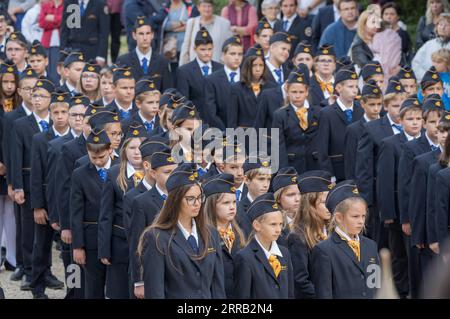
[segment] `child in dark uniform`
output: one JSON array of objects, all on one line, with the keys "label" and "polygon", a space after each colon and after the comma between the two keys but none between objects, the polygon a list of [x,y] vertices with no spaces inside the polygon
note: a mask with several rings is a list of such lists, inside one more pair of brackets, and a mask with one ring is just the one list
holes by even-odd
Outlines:
[{"label": "child in dark uniform", "polygon": [[349,180],[340,183],[327,195],[326,206],[333,216],[329,237],[315,246],[312,252],[312,279],[315,289],[316,297],[320,299],[370,299],[374,297],[376,290],[379,286],[380,275],[378,251],[376,243],[360,234],[363,230],[366,216],[367,206],[365,201],[359,195],[358,189],[353,181]]},{"label": "child in dark uniform", "polygon": [[202,185],[206,199],[205,204],[203,207],[205,216],[208,216],[210,224],[217,228],[221,237],[222,255],[224,264],[225,286],[227,298],[231,299],[234,295],[233,285],[234,283],[233,275],[234,269],[234,260],[238,251],[245,245],[246,240],[244,235],[237,223],[235,219],[236,215],[236,200],[234,182],[234,177],[230,174],[220,174],[212,177],[204,182]]}]

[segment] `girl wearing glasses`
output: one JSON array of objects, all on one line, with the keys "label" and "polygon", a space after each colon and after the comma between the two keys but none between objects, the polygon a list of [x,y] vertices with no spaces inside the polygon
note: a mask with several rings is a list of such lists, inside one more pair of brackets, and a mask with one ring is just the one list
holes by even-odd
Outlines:
[{"label": "girl wearing glasses", "polygon": [[102,98],[100,87],[100,73],[101,69],[99,65],[94,61],[89,61],[91,62],[86,63],[84,67],[77,85],[76,91],[88,96],[91,103],[92,103]]},{"label": "girl wearing glasses", "polygon": [[128,273],[129,251],[123,221],[123,197],[126,191],[137,186],[140,183],[144,176],[142,164],[142,159],[139,147],[146,136],[146,129],[141,125],[132,125],[127,133],[125,140],[121,149],[120,160],[120,164],[112,167],[108,172],[103,188],[100,208],[98,237],[99,241],[99,256],[103,264],[107,266],[106,281],[106,297],[113,299],[129,299]]},{"label": "girl wearing glasses", "polygon": [[207,213],[210,225],[215,226],[218,231],[221,238],[222,254],[224,266],[224,271],[225,287],[227,298],[232,299],[234,295],[233,285],[234,283],[234,260],[238,251],[244,247],[246,240],[244,234],[239,227],[235,219],[236,215],[236,190],[234,186],[234,176],[230,174],[219,174],[205,181],[202,185],[206,199],[203,209],[205,216]]},{"label": "girl wearing glasses", "polygon": [[145,291],[145,298],[158,299],[210,299],[225,298],[224,273],[220,241],[217,231],[207,225],[202,206],[204,197],[201,187],[198,182],[195,164],[187,163],[181,165],[173,171],[167,181],[166,186],[168,197],[160,213],[152,225],[145,230],[140,240],[138,251],[141,258]]}]

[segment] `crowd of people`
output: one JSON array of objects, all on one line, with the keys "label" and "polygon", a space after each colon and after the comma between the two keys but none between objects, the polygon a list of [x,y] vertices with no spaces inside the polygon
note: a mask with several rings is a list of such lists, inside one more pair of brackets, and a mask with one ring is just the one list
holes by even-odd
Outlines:
[{"label": "crowd of people", "polygon": [[[231,0],[224,8],[216,8],[214,1],[74,0],[18,0],[0,3],[0,192],[0,214],[1,266],[35,299],[47,299],[46,289],[66,289],[66,299],[195,298],[285,299],[374,298],[380,286],[379,249],[388,248],[392,256],[393,282],[400,298],[419,298],[421,289],[431,290],[424,278],[433,260],[449,261],[440,249],[449,236],[450,186],[450,8],[447,0],[428,0],[426,13],[418,22],[415,42],[411,39],[397,2],[376,1],[364,8],[357,0],[269,0],[257,1]],[[52,264],[63,262],[66,279],[52,275]],[[128,53],[120,54],[122,28],[126,35]],[[230,132],[256,131],[256,135],[241,139]],[[52,260],[52,246],[60,250],[60,259]],[[78,285],[69,280],[75,271],[79,276]],[[265,139],[270,147],[262,149],[259,140]]]}]

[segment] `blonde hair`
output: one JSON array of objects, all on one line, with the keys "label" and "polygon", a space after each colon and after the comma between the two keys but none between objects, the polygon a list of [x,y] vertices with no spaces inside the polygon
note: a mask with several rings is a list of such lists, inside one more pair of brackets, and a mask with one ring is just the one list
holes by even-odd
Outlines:
[{"label": "blonde hair", "polygon": [[[281,207],[281,197],[290,185],[281,188],[274,192],[274,197],[275,201],[279,204],[280,210],[282,212],[284,221],[283,228],[284,229],[289,226],[287,218],[288,216],[288,211]],[[297,213],[293,216],[297,215]]]},{"label": "blonde hair", "polygon": [[[359,203],[361,203],[365,205],[367,212],[367,204],[365,200],[361,197],[350,197],[343,201],[338,204],[335,208],[334,212],[332,212],[332,217],[333,215],[329,229],[330,233],[334,231],[338,225],[335,212],[338,212],[342,214],[346,214],[351,208],[352,204]],[[366,220],[368,219],[368,215],[366,215]],[[366,227],[364,227],[362,231],[364,231]]]},{"label": "blonde hair", "polygon": [[155,90],[151,91],[147,91],[140,94],[135,97],[135,101],[142,103],[146,97],[148,97],[156,95],[161,96],[161,94],[158,90]]},{"label": "blonde hair", "polygon": [[300,206],[298,211],[293,220],[291,232],[304,236],[307,246],[311,249],[321,241],[327,238],[325,236],[323,233],[323,226],[327,226],[326,222],[321,219],[317,213],[316,204],[322,192],[314,192],[310,193],[302,194],[300,202]]},{"label": "blonde hair", "polygon": [[448,0],[428,0],[427,3],[427,7],[425,16],[426,18],[426,25],[432,24],[434,19],[433,14],[431,8],[431,2],[434,1],[440,1],[443,5],[443,12],[449,12],[450,10],[450,8]]},{"label": "blonde hair", "polygon": [[[132,137],[127,139],[126,139],[123,144],[120,151],[120,162],[119,173],[117,177],[116,181],[119,186],[119,187],[124,193],[126,192],[128,188],[127,179],[127,169],[128,159],[126,155],[126,150],[131,141],[136,137]],[[140,138],[142,142],[144,138]]]},{"label": "blonde hair", "polygon": [[260,168],[252,169],[246,172],[245,175],[249,180],[253,180],[256,176],[261,175],[271,175],[271,168],[261,167]]},{"label": "blonde hair", "polygon": [[357,34],[363,41],[363,42],[367,43],[371,42],[367,35],[366,28],[367,22],[368,20],[372,15],[377,13],[379,6],[377,5],[369,5],[366,10],[362,12],[358,19],[357,24]]},{"label": "blonde hair", "polygon": [[437,51],[433,53],[431,57],[433,63],[434,62],[439,63],[444,62],[449,70],[450,66],[450,50],[445,48],[442,48]]},{"label": "blonde hair", "polygon": [[[95,101],[101,99],[102,97],[100,87],[101,77],[98,73],[97,75],[98,83],[97,85],[96,94],[93,100]],[[89,97],[89,95],[87,91],[83,88],[82,82],[82,78],[80,75],[80,78],[77,83],[76,87],[76,91],[81,93]],[[84,73],[83,71],[82,73]]]}]

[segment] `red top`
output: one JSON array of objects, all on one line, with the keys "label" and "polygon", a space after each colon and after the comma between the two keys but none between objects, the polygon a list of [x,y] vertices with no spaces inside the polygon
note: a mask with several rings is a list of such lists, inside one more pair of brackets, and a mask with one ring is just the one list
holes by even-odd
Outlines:
[{"label": "red top", "polygon": [[[39,26],[44,30],[43,35],[41,41],[43,47],[48,48],[50,47],[50,43],[53,30],[57,29],[59,34],[62,20],[63,12],[64,5],[62,0],[57,8],[53,0],[42,4],[40,13],[39,18]],[[52,21],[46,21],[45,18],[48,15],[54,15],[55,19]]]}]

